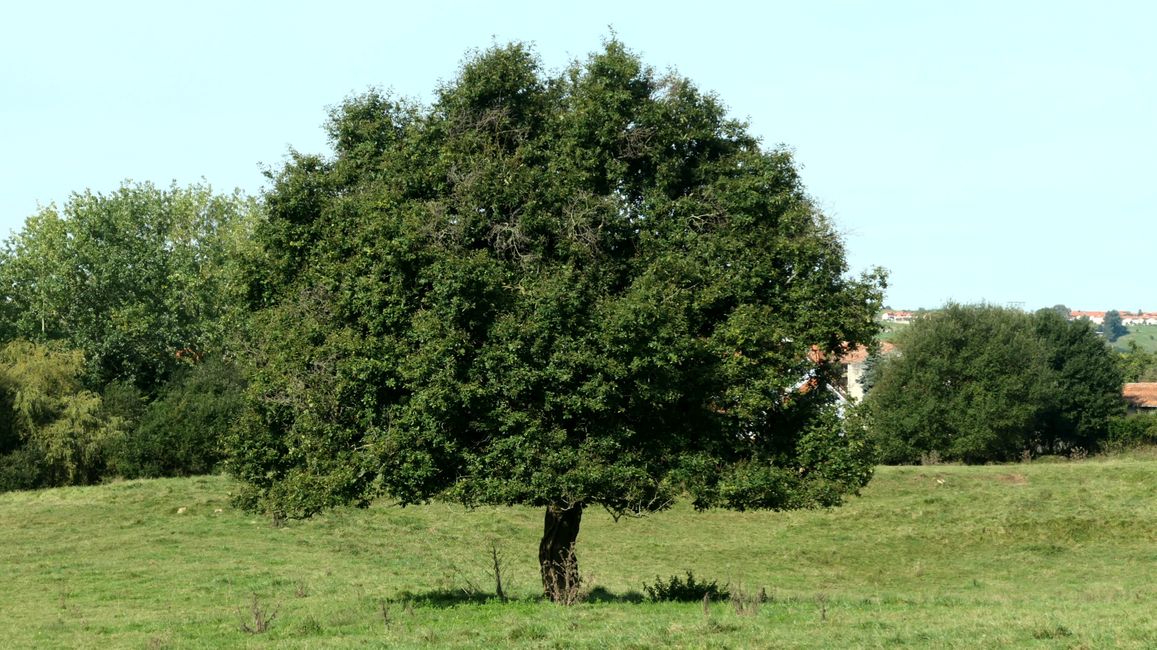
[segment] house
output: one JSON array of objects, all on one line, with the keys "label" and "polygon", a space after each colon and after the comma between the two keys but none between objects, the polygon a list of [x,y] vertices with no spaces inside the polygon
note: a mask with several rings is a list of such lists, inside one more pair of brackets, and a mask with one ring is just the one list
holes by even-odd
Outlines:
[{"label": "house", "polygon": [[1070,313],[1070,320],[1078,320],[1084,318],[1086,318],[1095,324],[1099,325],[1103,323],[1106,312],[1104,311],[1086,311],[1072,310]]},{"label": "house", "polygon": [[1157,412],[1157,382],[1140,382],[1138,383],[1125,383],[1123,389],[1123,395],[1126,401],[1129,412]]},{"label": "house", "polygon": [[1149,312],[1143,312],[1139,311],[1134,313],[1123,311],[1120,314],[1123,324],[1127,326],[1146,325],[1152,325],[1157,324],[1157,313]]},{"label": "house", "polygon": [[[1126,326],[1147,325],[1153,325],[1157,324],[1157,312],[1139,312],[1119,311],[1122,324]],[[1105,311],[1087,311],[1071,310],[1069,320],[1077,320],[1082,318],[1086,318],[1095,324],[1099,325],[1103,324],[1106,313]]]},{"label": "house", "polygon": [[[860,401],[865,394],[861,381],[867,369],[867,361],[871,351],[865,346],[861,345],[854,348],[845,348],[838,360],[842,373],[837,383],[823,386],[834,395],[842,410],[843,405]],[[810,371],[792,387],[792,391],[805,393],[820,386],[814,371]],[[809,361],[817,366],[824,362],[824,355],[817,346],[813,345],[807,354]],[[896,350],[896,346],[888,342],[880,342],[880,352],[885,355],[893,354]]]},{"label": "house", "polygon": [[[863,345],[846,351],[841,357],[839,361],[843,369],[843,385],[839,387],[845,396],[854,401],[859,401],[863,398],[864,392],[861,380],[866,370],[867,360],[869,356],[869,349]],[[895,352],[896,348],[892,343],[882,341],[880,349],[881,354],[889,355]]]}]

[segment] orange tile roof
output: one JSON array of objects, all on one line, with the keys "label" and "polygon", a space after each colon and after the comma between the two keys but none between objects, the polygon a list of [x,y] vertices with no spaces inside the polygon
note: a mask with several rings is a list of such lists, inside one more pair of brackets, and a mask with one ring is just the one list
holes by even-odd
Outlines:
[{"label": "orange tile roof", "polygon": [[[840,363],[846,365],[865,361],[869,355],[869,349],[862,345],[845,352],[840,359]],[[880,351],[884,354],[890,354],[895,348],[894,344],[885,341],[880,343]]]},{"label": "orange tile roof", "polygon": [[1157,408],[1157,382],[1145,382],[1143,383],[1125,383],[1123,389],[1123,394],[1126,400],[1133,406],[1137,408]]}]

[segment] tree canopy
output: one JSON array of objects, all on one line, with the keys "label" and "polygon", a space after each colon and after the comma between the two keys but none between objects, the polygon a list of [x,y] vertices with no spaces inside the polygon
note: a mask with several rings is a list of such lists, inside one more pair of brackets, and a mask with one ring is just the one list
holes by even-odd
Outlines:
[{"label": "tree canopy", "polygon": [[225,332],[234,326],[243,303],[240,269],[245,263],[240,253],[259,214],[255,202],[240,195],[214,195],[209,187],[201,185],[160,189],[148,183],[124,183],[117,191],[106,194],[87,192],[73,194],[61,210],[51,205],[28,219],[21,231],[9,239],[0,258],[0,292],[3,298],[6,336],[43,341],[57,340],[84,353],[88,386],[97,389],[114,380],[129,381],[145,391],[154,391],[188,357],[219,350]]},{"label": "tree canopy", "polygon": [[303,516],[342,502],[364,504],[383,494],[404,504],[440,497],[471,504],[527,504],[547,507],[543,587],[551,591],[547,568],[574,540],[583,507],[601,505],[616,514],[653,512],[687,492],[697,507],[788,508],[836,504],[870,477],[870,462],[861,434],[841,429],[821,384],[836,371],[824,360],[872,338],[883,285],[882,271],[849,277],[840,238],[806,193],[788,150],[763,149],[742,123],[727,118],[720,102],[677,75],[658,76],[618,42],[555,75],[545,74],[533,53],[517,44],[473,54],[428,108],[375,91],[349,98],[330,114],[331,157],[295,153],[271,178],[268,221],[258,231],[263,263],[253,274],[249,405],[232,443],[232,471],[250,485],[241,501],[279,516]]},{"label": "tree canopy", "polygon": [[1093,451],[1108,433],[1109,419],[1123,410],[1121,398],[1122,376],[1115,356],[1087,320],[1068,321],[1051,308],[1032,314],[991,306],[950,304],[940,311],[918,318],[896,340],[901,352],[883,361],[873,390],[865,397],[874,436],[885,462],[907,463],[933,452],[943,459],[976,462],[1011,460],[1028,451],[1035,454],[1063,452],[1077,447]]}]

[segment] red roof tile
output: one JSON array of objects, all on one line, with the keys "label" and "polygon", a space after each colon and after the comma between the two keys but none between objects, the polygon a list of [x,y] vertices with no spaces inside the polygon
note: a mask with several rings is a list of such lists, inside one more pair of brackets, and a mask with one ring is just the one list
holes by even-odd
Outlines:
[{"label": "red roof tile", "polygon": [[1133,406],[1137,408],[1157,408],[1157,382],[1146,382],[1144,383],[1125,383],[1123,389],[1123,394],[1126,400]]},{"label": "red roof tile", "polygon": [[[869,355],[869,351],[867,347],[862,345],[847,351],[840,357],[840,363],[846,365],[865,361]],[[883,354],[890,354],[895,348],[894,344],[885,341],[880,343],[880,349]]]}]

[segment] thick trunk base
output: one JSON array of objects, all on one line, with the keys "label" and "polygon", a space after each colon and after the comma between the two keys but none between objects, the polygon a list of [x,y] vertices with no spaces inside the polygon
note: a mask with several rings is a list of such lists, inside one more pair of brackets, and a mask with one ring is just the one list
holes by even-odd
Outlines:
[{"label": "thick trunk base", "polygon": [[574,550],[581,521],[582,506],[577,504],[567,508],[556,506],[550,506],[546,509],[543,538],[540,544],[539,556],[544,592],[544,596],[554,602],[564,604],[573,604],[579,600],[580,590],[580,579],[577,560]]}]

